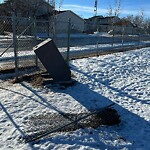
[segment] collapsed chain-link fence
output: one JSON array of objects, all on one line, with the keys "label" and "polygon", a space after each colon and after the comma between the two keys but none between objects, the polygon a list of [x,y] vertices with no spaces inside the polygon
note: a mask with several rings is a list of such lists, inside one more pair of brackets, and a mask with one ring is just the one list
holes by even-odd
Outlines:
[{"label": "collapsed chain-link fence", "polygon": [[90,127],[95,128],[99,127],[101,125],[116,125],[120,123],[121,122],[120,117],[120,116],[115,109],[109,107],[111,105],[107,106],[98,110],[75,114],[65,113],[52,113],[42,114],[34,116],[32,116],[27,120],[24,123],[24,132],[27,134],[20,140],[24,140],[26,142],[30,142],[39,140],[41,138],[48,137],[52,136],[50,135],[57,132],[65,132],[77,130],[77,129]]},{"label": "collapsed chain-link fence", "polygon": [[92,55],[97,55],[103,53],[119,51],[123,49],[131,49],[131,47],[136,47],[149,45],[149,40],[150,42],[149,36],[145,35],[142,31],[138,30],[131,25],[115,25],[117,26],[109,25],[96,24],[86,23],[83,19],[79,22],[71,19],[63,20],[57,20],[57,17],[54,23],[52,20],[45,20],[30,18],[17,17],[13,16],[11,17],[1,16],[0,19],[0,70],[15,69],[16,76],[23,74],[22,69],[27,69],[25,70],[40,68],[39,62],[33,50],[33,47],[48,38],[52,38],[65,60],[69,61],[70,59]]}]

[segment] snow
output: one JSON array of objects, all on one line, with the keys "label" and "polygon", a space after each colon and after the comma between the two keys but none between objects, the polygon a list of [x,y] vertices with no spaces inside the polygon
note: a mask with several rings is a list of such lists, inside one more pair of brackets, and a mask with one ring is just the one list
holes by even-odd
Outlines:
[{"label": "snow", "polygon": [[[142,48],[142,49],[103,56],[73,60],[70,62],[71,70],[74,75],[77,82],[75,85],[62,90],[55,86],[49,86],[36,88],[31,86],[29,83],[25,82],[14,84],[10,83],[9,80],[0,80],[0,145],[0,149],[5,150],[15,149],[26,150],[35,149],[48,150],[52,149],[59,150],[70,149],[87,150],[111,150],[121,149],[124,150],[149,150],[150,146],[149,142],[150,136],[150,64],[150,48]],[[24,123],[30,116],[50,112],[69,112],[74,113],[85,112],[91,109],[100,108],[110,104],[113,102],[116,104],[112,107],[116,109],[121,117],[121,124],[114,126],[101,126],[96,129],[89,128],[76,130],[77,131],[55,133],[50,137],[35,143],[20,143],[18,140],[21,135],[24,135]]]},{"label": "snow", "polygon": [[[121,48],[128,46],[137,46],[138,44],[138,42],[124,42],[123,46],[121,43],[115,43],[114,42],[113,47],[112,46],[112,44],[104,44],[90,45],[78,46],[70,47],[70,57],[75,56],[79,56],[81,55],[94,53],[101,52],[105,52],[111,50],[111,48]],[[18,57],[22,59],[30,59],[34,57],[35,55],[34,51],[32,50],[23,50],[18,52]],[[8,52],[4,53],[1,58],[0,60],[1,64],[5,63],[9,61],[14,61],[14,53],[12,49],[11,52]],[[58,48],[58,49],[62,55],[62,56],[66,57],[67,49],[66,47],[61,47],[63,48]],[[145,45],[150,43],[150,41],[144,41],[140,42],[140,45],[146,46],[148,45]],[[1,50],[0,55],[5,50],[1,48],[0,49]],[[10,51],[10,49],[8,50]]]},{"label": "snow", "polygon": [[[87,37],[86,38],[93,36],[98,36],[96,35],[101,36],[111,37],[113,35],[110,35],[106,32],[95,32],[94,34],[90,34],[78,33],[74,34],[76,33],[70,35],[71,39],[72,37],[76,38],[74,37],[78,38],[81,37],[79,38],[83,37]],[[41,38],[48,38],[49,37],[47,33],[38,33],[37,36]],[[64,33],[60,34],[57,34],[57,37],[62,38],[67,38],[68,35],[66,33],[62,34]],[[50,37],[53,37],[53,35],[50,35]]]}]

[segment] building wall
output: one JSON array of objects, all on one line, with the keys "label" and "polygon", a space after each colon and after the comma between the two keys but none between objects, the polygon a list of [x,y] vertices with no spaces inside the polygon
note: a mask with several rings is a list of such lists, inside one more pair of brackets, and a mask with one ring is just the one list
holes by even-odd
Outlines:
[{"label": "building wall", "polygon": [[115,33],[120,34],[122,34],[122,32],[125,34],[135,34],[136,33],[135,29],[131,26],[126,26],[120,27],[122,26],[116,26],[115,29]]},{"label": "building wall", "polygon": [[113,25],[113,23],[116,23],[121,21],[120,18],[116,17],[96,17],[94,18],[91,19],[91,18],[86,21],[85,30],[85,32],[90,33],[90,32],[92,33],[96,31],[103,32],[108,32],[114,30],[114,33],[118,34],[122,34],[123,29],[124,27],[124,33],[127,34],[135,34],[136,32],[132,24],[130,23],[123,25],[123,28],[122,25]]},{"label": "building wall", "polygon": [[68,21],[70,17],[71,19],[71,30],[75,32],[83,32],[84,30],[84,20],[81,18],[77,16],[77,15],[70,11],[66,11],[66,12],[61,13],[57,15],[56,16],[56,33],[67,33],[68,31]]}]

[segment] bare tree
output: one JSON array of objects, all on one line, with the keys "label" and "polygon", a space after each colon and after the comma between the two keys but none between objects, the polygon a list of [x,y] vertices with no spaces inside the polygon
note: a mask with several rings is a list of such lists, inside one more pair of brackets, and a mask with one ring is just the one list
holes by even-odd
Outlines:
[{"label": "bare tree", "polygon": [[109,5],[108,12],[107,11],[108,16],[112,16],[113,14],[113,9],[111,5]]},{"label": "bare tree", "polygon": [[[118,18],[120,14],[121,8],[121,0],[115,0],[114,6],[113,8],[111,4],[108,9],[108,13],[107,13],[110,18],[111,16],[110,20],[111,18],[111,24],[113,37],[113,41],[114,41],[115,32],[115,26],[114,25]],[[114,42],[112,42],[112,47],[113,45]]]},{"label": "bare tree", "polygon": [[4,15],[6,15],[11,16],[13,12],[14,13],[15,13],[16,16],[27,17],[33,17],[37,15],[39,11],[40,12],[41,11],[41,7],[45,5],[43,4],[46,4],[46,1],[44,0],[5,0],[3,4],[2,3],[0,7],[2,10]]},{"label": "bare tree", "polygon": [[145,10],[141,9],[138,15],[134,16],[133,15],[127,16],[127,19],[132,22],[137,29],[137,33],[139,36],[138,35],[139,39],[138,38],[139,42],[138,42],[140,45],[141,37],[141,33],[143,33],[145,29],[144,28],[144,11]]},{"label": "bare tree", "polygon": [[136,26],[136,27],[141,28],[142,28],[142,27],[144,20],[144,11],[142,8],[140,12],[138,13],[140,14],[135,15],[137,16],[131,15],[127,16],[127,20],[128,20]]},{"label": "bare tree", "polygon": [[60,0],[59,3],[59,11],[60,11],[63,4],[63,0]]},{"label": "bare tree", "polygon": [[144,27],[147,34],[150,34],[150,18],[148,18],[144,20]]},{"label": "bare tree", "polygon": [[107,12],[108,16],[115,16],[119,17],[121,10],[121,0],[115,0],[114,6],[114,8],[111,4],[108,9],[108,14]]}]

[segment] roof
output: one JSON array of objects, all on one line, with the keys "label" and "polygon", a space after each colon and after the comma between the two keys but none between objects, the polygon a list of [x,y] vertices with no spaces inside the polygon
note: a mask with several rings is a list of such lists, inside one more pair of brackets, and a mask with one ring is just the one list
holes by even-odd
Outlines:
[{"label": "roof", "polygon": [[94,16],[92,17],[91,17],[87,19],[84,20],[92,20],[96,18],[105,18],[102,16]]},{"label": "roof", "polygon": [[70,10],[67,10],[63,11],[57,11],[57,12],[56,16],[57,15],[65,13],[70,12],[80,19],[81,20],[85,22],[85,20],[81,17],[72,11]]},{"label": "roof", "polygon": [[114,24],[118,26],[127,25],[129,25],[129,23],[132,27],[133,25],[130,21],[126,19],[123,19],[115,23]]},{"label": "roof", "polygon": [[92,17],[84,20],[86,20],[86,21],[90,20],[99,19],[104,20],[105,19],[109,19],[118,18],[119,20],[119,17],[115,16],[105,16],[107,17],[99,16],[94,16]]}]

